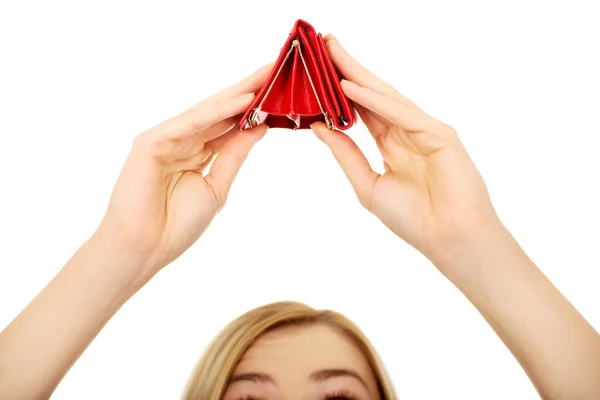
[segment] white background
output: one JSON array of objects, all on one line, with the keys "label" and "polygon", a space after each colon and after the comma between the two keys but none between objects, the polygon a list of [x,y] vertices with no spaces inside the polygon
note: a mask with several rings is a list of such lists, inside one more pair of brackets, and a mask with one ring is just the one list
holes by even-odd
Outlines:
[{"label": "white background", "polygon": [[[229,85],[276,57],[296,19],[304,18],[323,33],[333,32],[353,55],[434,116],[456,127],[485,179],[500,216],[531,257],[597,330],[600,326],[599,236],[600,32],[596,2],[495,2],[367,1],[358,3],[325,1],[164,2],[120,1],[84,2],[1,1],[0,12],[0,329],[7,325],[45,285],[92,232],[102,216],[114,182],[135,135]],[[272,130],[255,148],[232,189],[228,205],[197,244],[129,301],[104,329],[56,390],[55,399],[178,399],[189,374],[206,344],[227,322],[248,309],[275,300],[291,299],[344,312],[362,327],[381,353],[402,399],[532,399],[538,396],[520,367],[479,314],[431,264],[360,207],[342,173],[326,147],[308,131]],[[349,132],[377,169],[382,165],[368,132],[360,124]]]}]

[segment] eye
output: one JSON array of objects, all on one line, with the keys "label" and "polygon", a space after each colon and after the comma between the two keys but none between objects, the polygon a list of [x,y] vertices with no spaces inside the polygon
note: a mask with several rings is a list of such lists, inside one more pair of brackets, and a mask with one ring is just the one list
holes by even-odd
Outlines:
[{"label": "eye", "polygon": [[264,400],[264,399],[250,395],[245,395],[247,396],[242,396],[236,399],[237,400]]},{"label": "eye", "polygon": [[346,390],[340,390],[333,392],[326,395],[323,399],[324,400],[361,400],[359,397]]}]

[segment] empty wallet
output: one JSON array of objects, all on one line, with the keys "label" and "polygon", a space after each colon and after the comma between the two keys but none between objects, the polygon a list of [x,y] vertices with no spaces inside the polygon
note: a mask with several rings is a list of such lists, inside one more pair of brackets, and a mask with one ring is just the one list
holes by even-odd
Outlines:
[{"label": "empty wallet", "polygon": [[350,102],[343,92],[340,83],[340,76],[330,57],[321,34],[317,34],[313,26],[300,18],[295,24],[267,80],[238,124],[242,130],[256,126],[263,123],[272,128],[299,129],[308,129],[312,123],[319,121],[324,122],[329,129],[346,130],[353,125],[355,118],[355,111]]}]

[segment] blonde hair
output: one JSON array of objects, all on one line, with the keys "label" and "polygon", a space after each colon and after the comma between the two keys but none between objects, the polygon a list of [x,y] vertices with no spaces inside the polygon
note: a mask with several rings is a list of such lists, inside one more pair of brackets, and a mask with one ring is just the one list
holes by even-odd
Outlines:
[{"label": "blonde hair", "polygon": [[273,303],[256,308],[242,315],[233,321],[219,333],[209,346],[200,360],[189,381],[183,397],[184,400],[221,400],[226,390],[230,379],[239,361],[249,347],[263,334],[284,326],[320,324],[328,325],[349,337],[362,352],[373,371],[378,383],[382,400],[396,400],[394,390],[381,361],[372,345],[358,327],[351,321],[341,314],[330,310],[317,310],[302,303],[286,301]]}]

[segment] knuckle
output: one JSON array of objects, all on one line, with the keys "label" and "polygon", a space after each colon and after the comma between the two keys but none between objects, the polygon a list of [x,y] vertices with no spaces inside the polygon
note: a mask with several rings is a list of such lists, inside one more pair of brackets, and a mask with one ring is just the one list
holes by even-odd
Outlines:
[{"label": "knuckle", "polygon": [[372,192],[373,192],[372,188],[368,188],[364,187],[365,188],[357,188],[356,192],[356,196],[359,202],[366,210],[371,211],[372,203]]},{"label": "knuckle", "polygon": [[163,153],[164,149],[164,143],[156,138],[152,131],[146,131],[136,136],[133,141],[132,146],[132,151],[137,152],[141,152],[149,155],[155,157]]},{"label": "knuckle", "polygon": [[224,208],[227,203],[228,197],[229,196],[225,195],[223,196],[222,196],[218,204],[218,211],[220,211]]},{"label": "knuckle", "polygon": [[225,194],[223,190],[213,190],[214,194],[216,205],[217,212],[221,211],[225,206],[227,202],[228,198],[228,194],[226,192]]},{"label": "knuckle", "polygon": [[226,194],[224,197],[222,191],[218,189],[215,185],[214,179],[209,175],[205,179],[208,183],[207,187],[210,192],[210,196],[214,202],[214,208],[218,212],[223,209],[226,201]]},{"label": "knuckle", "polygon": [[458,134],[457,133],[456,129],[452,126],[448,124],[444,123],[443,122],[441,127],[442,131],[447,134],[450,135],[454,136]]},{"label": "knuckle", "polygon": [[457,130],[452,126],[442,122],[440,130],[443,137],[446,137],[450,144],[451,143],[456,143],[460,142],[460,139]]},{"label": "knuckle", "polygon": [[357,197],[359,202],[363,208],[370,211],[370,202],[368,198],[368,197],[357,194]]}]

